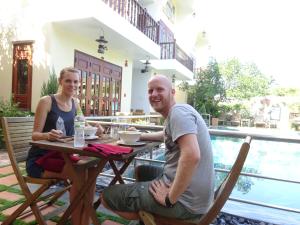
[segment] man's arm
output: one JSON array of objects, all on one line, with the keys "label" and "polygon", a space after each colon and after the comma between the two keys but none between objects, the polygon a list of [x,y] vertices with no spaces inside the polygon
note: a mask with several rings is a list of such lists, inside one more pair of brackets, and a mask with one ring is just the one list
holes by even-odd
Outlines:
[{"label": "man's arm", "polygon": [[180,151],[180,156],[176,173],[175,178],[172,184],[166,184],[161,180],[154,180],[151,184],[149,190],[155,199],[161,204],[166,206],[166,196],[168,195],[169,200],[171,204],[174,204],[182,193],[184,192],[190,183],[195,170],[197,167],[200,160],[200,152],[196,135],[194,134],[186,134],[177,139],[179,145]]},{"label": "man's arm", "polygon": [[163,138],[163,131],[157,131],[159,132],[147,133],[142,133],[140,137],[140,140],[143,141],[161,141],[165,140]]},{"label": "man's arm", "polygon": [[201,157],[200,151],[196,135],[194,134],[187,134],[178,138],[177,141],[179,145],[180,151],[180,156],[178,164],[177,172],[176,173],[175,178],[170,188],[169,194],[169,199],[171,203],[175,203],[179,197],[186,189],[190,183],[195,170],[197,167]]}]

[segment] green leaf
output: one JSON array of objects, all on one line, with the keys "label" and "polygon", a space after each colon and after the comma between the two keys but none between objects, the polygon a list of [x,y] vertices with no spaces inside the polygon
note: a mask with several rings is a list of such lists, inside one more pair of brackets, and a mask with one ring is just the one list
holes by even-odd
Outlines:
[{"label": "green leaf", "polygon": [[59,85],[58,83],[56,74],[54,68],[53,68],[48,80],[46,84],[46,82],[43,82],[41,90],[41,97],[44,96],[57,93]]}]

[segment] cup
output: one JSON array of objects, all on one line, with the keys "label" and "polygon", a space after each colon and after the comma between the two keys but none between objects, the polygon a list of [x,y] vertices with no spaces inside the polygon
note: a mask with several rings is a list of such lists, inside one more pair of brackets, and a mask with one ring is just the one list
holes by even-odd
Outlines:
[{"label": "cup", "polygon": [[111,124],[110,135],[111,138],[115,139],[119,139],[118,133],[119,127],[117,124]]},{"label": "cup", "polygon": [[74,140],[74,147],[82,147],[86,144],[85,143],[84,128],[85,127],[75,127]]},{"label": "cup", "polygon": [[129,126],[127,123],[121,123],[120,122],[118,131],[127,131],[127,130]]}]

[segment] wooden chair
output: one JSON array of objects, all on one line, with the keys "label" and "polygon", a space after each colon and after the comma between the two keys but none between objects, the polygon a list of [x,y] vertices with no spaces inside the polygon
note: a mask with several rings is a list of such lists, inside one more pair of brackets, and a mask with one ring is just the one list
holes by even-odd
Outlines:
[{"label": "wooden chair", "polygon": [[[18,162],[23,161],[26,159],[28,151],[30,148],[29,141],[31,141],[31,137],[33,128],[34,117],[1,117],[2,128],[3,132],[7,150],[14,173],[15,174],[19,184],[22,192],[25,198],[25,202],[18,207],[1,225],[5,225],[12,224],[17,217],[24,216],[28,215],[32,211],[36,218],[38,224],[46,224],[40,211],[40,209],[52,204],[63,194],[71,187],[65,180],[65,187],[57,191],[53,191],[49,194],[44,193],[52,186],[63,180],[56,179],[34,178],[28,176],[24,176],[18,166]],[[41,186],[35,191],[31,192],[28,185],[29,184],[37,184]],[[42,199],[44,203],[37,206],[37,203],[41,201]],[[32,209],[26,210],[27,206]]]},{"label": "wooden chair", "polygon": [[200,218],[195,220],[184,220],[172,219],[164,217],[158,215],[154,215],[144,211],[140,211],[139,214],[140,217],[146,225],[196,225],[194,224],[203,225],[208,225],[213,222],[213,221],[217,216],[226,202],[230,195],[237,181],[245,161],[250,148],[251,138],[250,136],[247,136],[242,145],[240,149],[239,153],[233,166],[225,179],[215,192],[214,200],[207,213]]}]

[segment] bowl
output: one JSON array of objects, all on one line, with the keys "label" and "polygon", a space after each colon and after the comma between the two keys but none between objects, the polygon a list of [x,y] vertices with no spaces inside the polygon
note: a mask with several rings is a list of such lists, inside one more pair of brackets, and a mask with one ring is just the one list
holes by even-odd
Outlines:
[{"label": "bowl", "polygon": [[88,126],[84,128],[84,135],[87,136],[95,136],[98,128],[96,127]]},{"label": "bowl", "polygon": [[141,132],[139,131],[118,131],[119,136],[122,142],[123,141],[125,143],[134,143],[139,140],[140,136],[141,136]]}]

